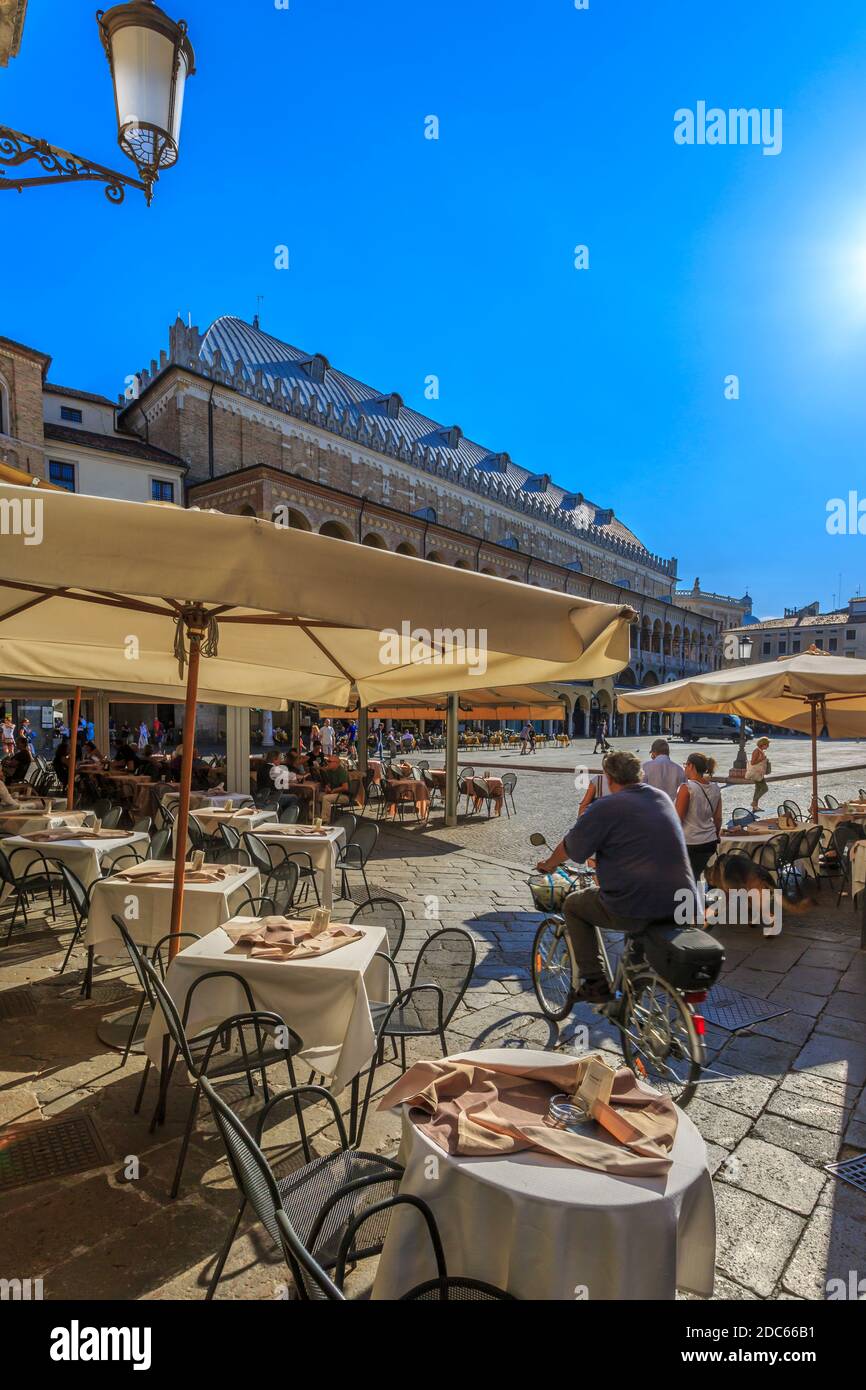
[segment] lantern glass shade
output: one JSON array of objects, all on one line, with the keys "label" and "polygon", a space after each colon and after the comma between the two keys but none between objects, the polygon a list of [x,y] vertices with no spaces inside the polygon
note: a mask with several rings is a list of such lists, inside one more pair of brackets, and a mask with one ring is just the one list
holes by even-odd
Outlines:
[{"label": "lantern glass shade", "polygon": [[739,645],[740,658],[744,661],[749,661],[752,655],[753,643],[751,638],[741,638]]},{"label": "lantern glass shade", "polygon": [[119,145],[136,164],[146,180],[156,178],[159,170],[171,166],[177,160],[186,80],[195,71],[193,51],[188,39],[185,22],[175,23],[150,0],[133,0],[98,15],[99,23],[114,82]]}]

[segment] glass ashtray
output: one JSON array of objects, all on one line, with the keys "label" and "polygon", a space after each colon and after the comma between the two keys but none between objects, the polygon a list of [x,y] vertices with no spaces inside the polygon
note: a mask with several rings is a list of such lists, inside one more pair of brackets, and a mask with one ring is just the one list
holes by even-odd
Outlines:
[{"label": "glass ashtray", "polygon": [[585,1105],[572,1099],[567,1093],[558,1093],[551,1098],[549,1104],[545,1122],[552,1127],[563,1129],[584,1124],[591,1118]]}]

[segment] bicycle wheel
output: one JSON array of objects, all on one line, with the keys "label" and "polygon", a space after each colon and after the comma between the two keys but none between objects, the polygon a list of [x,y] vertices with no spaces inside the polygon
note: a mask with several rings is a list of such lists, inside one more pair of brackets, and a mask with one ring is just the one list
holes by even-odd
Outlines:
[{"label": "bicycle wheel", "polygon": [[539,1005],[546,1016],[553,1021],[562,1021],[571,1010],[578,987],[578,973],[570,941],[562,918],[554,916],[543,920],[535,935],[532,952],[532,979]]},{"label": "bicycle wheel", "polygon": [[619,1025],[624,1056],[627,1064],[637,1076],[663,1093],[680,1106],[685,1106],[692,1097],[705,1060],[704,1045],[696,1029],[693,1015],[681,994],[655,974],[646,973],[630,981],[630,1007]]}]

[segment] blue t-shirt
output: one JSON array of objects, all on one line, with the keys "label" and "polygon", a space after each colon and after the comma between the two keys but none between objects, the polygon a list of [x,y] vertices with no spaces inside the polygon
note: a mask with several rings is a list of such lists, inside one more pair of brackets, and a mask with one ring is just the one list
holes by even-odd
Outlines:
[{"label": "blue t-shirt", "polygon": [[677,904],[676,892],[683,889],[696,890],[680,821],[670,797],[658,789],[641,782],[594,801],[563,839],[568,855],[578,863],[594,856],[601,895],[606,905],[616,916],[654,919],[672,917]]}]

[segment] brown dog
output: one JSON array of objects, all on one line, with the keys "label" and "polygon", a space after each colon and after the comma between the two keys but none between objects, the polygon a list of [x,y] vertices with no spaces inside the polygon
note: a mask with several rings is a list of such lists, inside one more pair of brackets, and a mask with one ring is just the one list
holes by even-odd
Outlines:
[{"label": "brown dog", "polygon": [[768,869],[757,864],[745,853],[733,851],[718,855],[705,871],[705,876],[708,886],[729,894],[733,892],[751,891],[780,893],[785,910],[796,913],[803,912],[815,905],[817,894],[817,885],[813,879],[806,877],[799,881],[800,897],[794,901],[782,894]]}]

